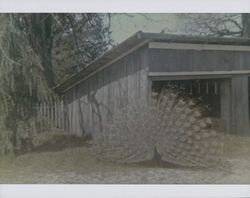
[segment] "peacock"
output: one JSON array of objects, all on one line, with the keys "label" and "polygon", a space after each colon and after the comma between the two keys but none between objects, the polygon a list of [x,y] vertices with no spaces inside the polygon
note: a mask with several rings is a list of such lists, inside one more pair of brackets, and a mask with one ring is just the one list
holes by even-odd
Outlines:
[{"label": "peacock", "polygon": [[190,167],[203,167],[214,166],[218,164],[223,150],[223,146],[220,134],[213,119],[209,117],[203,105],[195,99],[180,91],[173,88],[165,88],[159,93],[152,93],[152,99],[149,101],[142,101],[131,103],[114,114],[112,122],[104,124],[102,133],[94,135],[94,151],[99,159],[119,163],[135,163],[152,160],[157,152],[158,159],[163,161],[178,165]]}]

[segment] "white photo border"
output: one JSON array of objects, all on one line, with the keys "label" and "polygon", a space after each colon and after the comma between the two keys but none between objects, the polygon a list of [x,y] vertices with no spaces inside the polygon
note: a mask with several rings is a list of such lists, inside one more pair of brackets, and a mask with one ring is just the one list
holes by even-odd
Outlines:
[{"label": "white photo border", "polygon": [[250,0],[70,0],[5,0],[0,0],[0,12],[95,12],[130,13],[140,13],[144,12],[153,13],[166,13],[194,12],[198,13],[205,12],[209,13],[228,12],[240,13],[245,12],[250,12]]},{"label": "white photo border", "polygon": [[[83,197],[90,198],[129,198],[133,197],[138,198],[173,198],[177,197],[194,198],[203,198],[207,197],[212,198],[218,197],[225,198],[250,197],[250,185],[0,185],[0,198],[64,198],[68,197],[77,198]],[[250,0],[70,0],[0,0],[0,13],[20,12],[24,13],[29,12],[35,13],[48,12],[85,12],[118,13],[186,13],[243,13],[250,12]]]}]

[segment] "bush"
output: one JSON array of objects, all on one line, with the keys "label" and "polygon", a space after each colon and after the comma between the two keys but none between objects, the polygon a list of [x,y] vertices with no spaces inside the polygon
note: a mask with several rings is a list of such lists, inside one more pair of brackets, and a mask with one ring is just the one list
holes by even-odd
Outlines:
[{"label": "bush", "polygon": [[0,119],[0,154],[3,155],[11,153],[16,153],[16,154],[25,152],[29,151],[33,149],[34,139],[39,133],[51,131],[52,127],[50,123],[45,119],[41,118],[40,119],[30,118],[30,119],[26,121],[18,120],[16,124],[16,144],[14,147],[12,138],[13,131],[10,130],[5,126],[4,119],[3,115]]},{"label": "bush", "polygon": [[10,139],[11,137],[11,131],[7,130],[4,126],[3,120],[1,116],[0,118],[0,155],[4,155],[13,151],[13,146]]}]

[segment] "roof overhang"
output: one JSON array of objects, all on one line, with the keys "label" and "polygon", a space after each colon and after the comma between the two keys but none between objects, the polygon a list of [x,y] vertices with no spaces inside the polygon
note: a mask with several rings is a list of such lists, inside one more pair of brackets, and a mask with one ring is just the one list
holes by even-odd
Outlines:
[{"label": "roof overhang", "polygon": [[148,73],[148,77],[153,81],[159,81],[178,80],[182,80],[201,79],[210,79],[227,78],[231,78],[235,76],[250,76],[250,70],[235,70],[233,71],[209,71],[189,72],[150,72]]},{"label": "roof overhang", "polygon": [[242,48],[239,50],[249,51],[250,39],[242,38],[225,38],[197,36],[165,34],[155,33],[150,33],[138,32],[132,36],[103,55],[82,69],[65,80],[55,87],[55,90],[60,93],[63,93],[90,77],[96,73],[129,54],[141,47],[146,46],[150,41],[149,47],[154,48],[170,48],[168,47],[177,48],[181,48],[181,46],[185,46],[190,48],[195,47],[203,47],[205,46],[214,50],[219,49],[228,49],[232,51],[237,51],[237,49]]}]

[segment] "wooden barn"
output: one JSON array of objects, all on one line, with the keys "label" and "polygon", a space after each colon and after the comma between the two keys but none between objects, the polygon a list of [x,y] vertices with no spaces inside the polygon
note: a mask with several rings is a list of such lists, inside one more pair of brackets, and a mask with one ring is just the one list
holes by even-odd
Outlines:
[{"label": "wooden barn", "polygon": [[111,120],[114,112],[130,102],[140,99],[149,99],[152,91],[158,91],[165,85],[171,84],[196,97],[202,97],[204,103],[211,108],[211,114],[221,120],[221,124],[228,133],[245,134],[250,134],[249,121],[249,87],[248,89],[250,70],[250,40],[241,38],[218,38],[148,33],[138,32],[77,73],[73,75],[55,88],[63,95],[63,103],[64,107],[59,122],[65,130],[73,134],[80,135],[98,133],[102,128],[101,123]]}]

